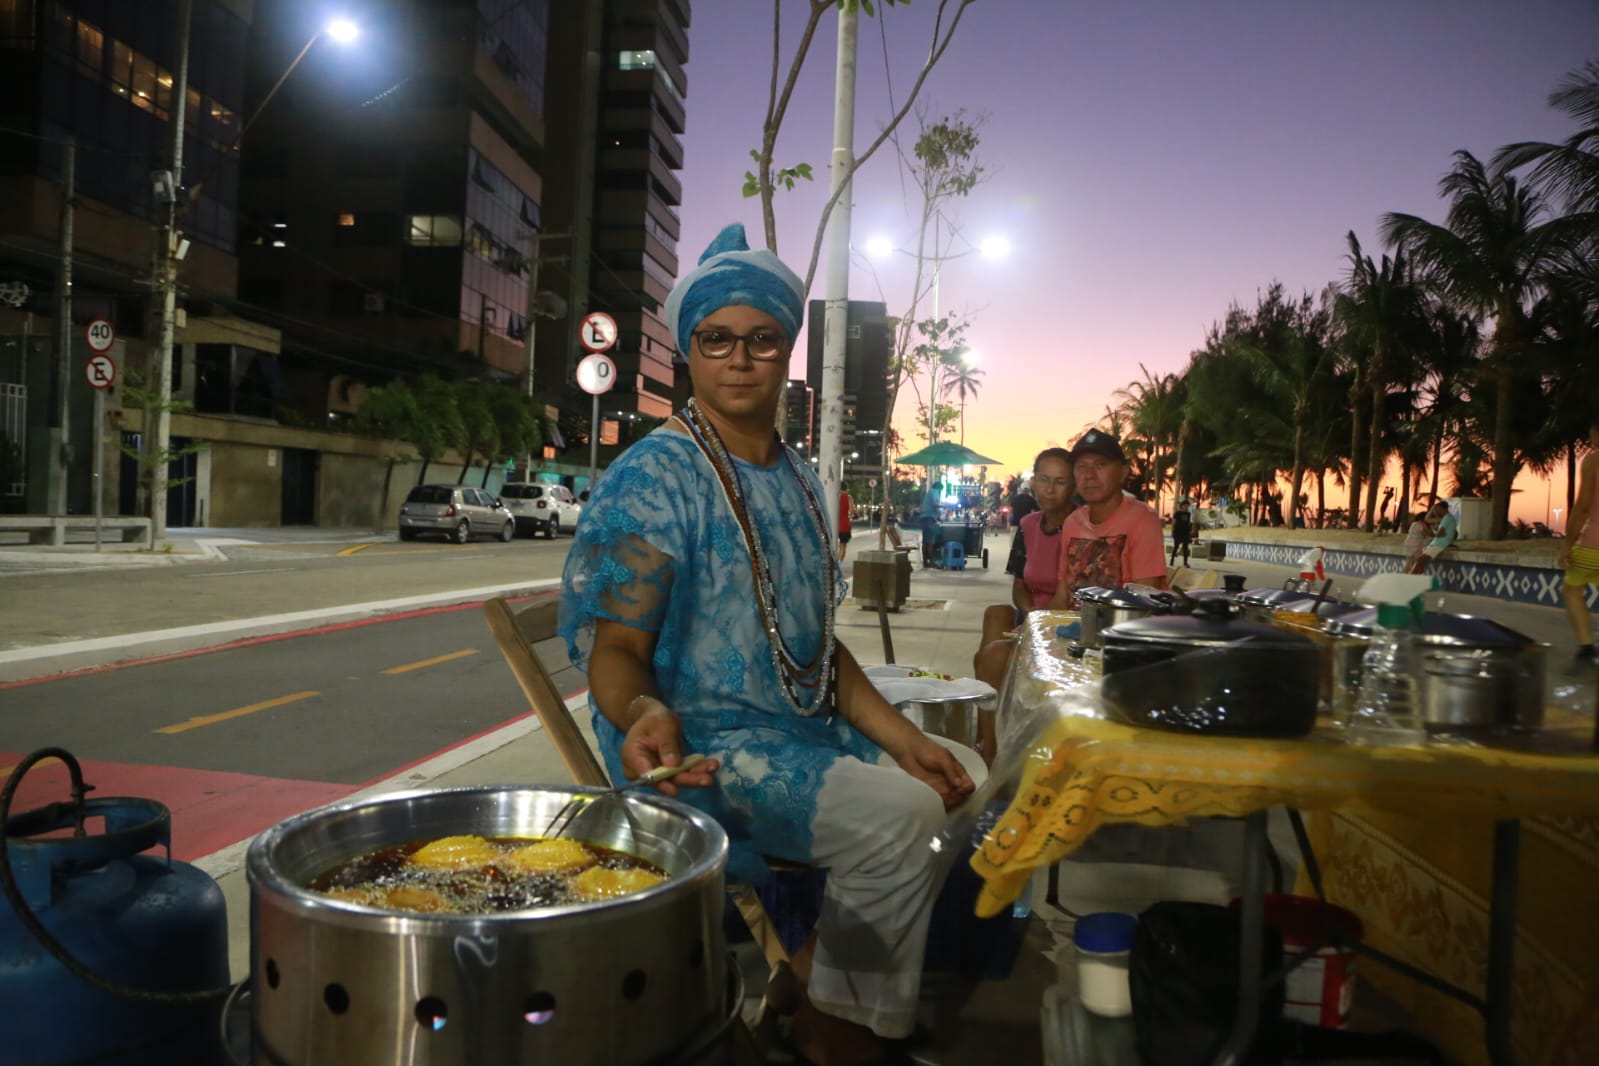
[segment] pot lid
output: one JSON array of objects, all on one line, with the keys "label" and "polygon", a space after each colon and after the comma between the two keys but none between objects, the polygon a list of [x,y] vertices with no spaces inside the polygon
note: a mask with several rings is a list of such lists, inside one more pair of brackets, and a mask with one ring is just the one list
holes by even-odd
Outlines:
[{"label": "pot lid", "polygon": [[[1535,643],[1531,638],[1492,619],[1439,612],[1427,612],[1419,632],[1422,642],[1430,646],[1482,648],[1522,648]],[[1325,621],[1322,628],[1330,635],[1369,638],[1377,627],[1377,608],[1368,606]]]},{"label": "pot lid", "polygon": [[1080,602],[1091,602],[1096,603],[1105,602],[1104,598],[1116,590],[1098,586],[1089,586],[1079,589],[1076,594],[1077,598]]},{"label": "pot lid", "polygon": [[1165,601],[1137,592],[1125,587],[1102,590],[1104,595],[1096,601],[1114,608],[1125,608],[1155,610],[1165,606]]},{"label": "pot lid", "polygon": [[1291,590],[1279,588],[1256,588],[1238,594],[1236,598],[1240,604],[1278,608],[1294,602],[1306,601],[1315,598],[1302,590]]},{"label": "pot lid", "polygon": [[1273,625],[1209,616],[1205,614],[1163,615],[1127,621],[1110,627],[1103,633],[1106,646],[1119,643],[1189,647],[1217,647],[1247,640],[1252,648],[1264,646],[1293,650],[1314,649],[1314,643],[1310,638]]}]

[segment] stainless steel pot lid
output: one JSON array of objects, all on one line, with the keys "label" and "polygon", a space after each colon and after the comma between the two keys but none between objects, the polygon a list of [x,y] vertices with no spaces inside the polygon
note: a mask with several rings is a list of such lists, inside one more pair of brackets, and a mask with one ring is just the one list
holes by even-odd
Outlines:
[{"label": "stainless steel pot lid", "polygon": [[1092,603],[1105,602],[1105,598],[1116,590],[1095,586],[1088,586],[1078,590],[1076,594],[1079,602]]},{"label": "stainless steel pot lid", "polygon": [[1256,588],[1238,594],[1236,598],[1238,603],[1252,606],[1278,608],[1290,603],[1305,601],[1315,598],[1302,590],[1291,590],[1279,588]]},{"label": "stainless steel pot lid", "polygon": [[1297,650],[1314,649],[1314,643],[1310,638],[1273,625],[1197,615],[1162,615],[1122,622],[1107,629],[1104,634],[1106,643],[1129,643],[1143,646],[1202,647],[1218,647],[1244,641],[1252,648],[1266,647]]},{"label": "stainless steel pot lid", "polygon": [[[1427,611],[1419,634],[1423,643],[1430,646],[1518,649],[1534,644],[1532,639],[1494,620],[1473,616]],[[1377,627],[1377,608],[1368,606],[1324,621],[1322,629],[1332,636],[1369,638]]]},{"label": "stainless steel pot lid", "polygon": [[[1122,586],[1111,589],[1099,589],[1101,595],[1093,601],[1117,609],[1130,609],[1157,610],[1164,609],[1170,602],[1132,591]],[[1079,599],[1083,598],[1079,593]]]}]

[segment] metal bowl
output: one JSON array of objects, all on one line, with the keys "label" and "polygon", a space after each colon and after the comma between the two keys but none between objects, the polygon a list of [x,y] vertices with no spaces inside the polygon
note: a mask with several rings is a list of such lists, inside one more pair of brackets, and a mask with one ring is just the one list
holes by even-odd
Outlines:
[{"label": "metal bowl", "polygon": [[251,894],[251,963],[256,1061],[273,1066],[318,1066],[325,1063],[458,1064],[493,1066],[538,1062],[593,1066],[666,1061],[719,1027],[726,990],[726,961],[722,923],[727,840],[723,829],[703,812],[658,795],[631,794],[583,819],[583,839],[651,861],[672,875],[661,885],[615,900],[482,915],[406,914],[331,899],[306,888],[313,880],[345,861],[386,847],[458,834],[536,838],[572,796],[595,789],[499,786],[399,793],[318,808],[278,824],[254,840],[246,862]]}]

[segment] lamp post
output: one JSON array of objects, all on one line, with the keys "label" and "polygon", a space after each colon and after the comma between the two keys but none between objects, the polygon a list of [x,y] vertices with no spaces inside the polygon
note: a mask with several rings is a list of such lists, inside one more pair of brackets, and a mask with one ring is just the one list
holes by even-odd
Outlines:
[{"label": "lamp post", "polygon": [[151,393],[145,411],[140,464],[148,474],[148,510],[152,526],[152,546],[165,534],[167,521],[165,468],[168,461],[173,347],[175,332],[178,265],[188,250],[188,242],[181,238],[179,213],[198,199],[202,187],[218,170],[226,157],[238,151],[246,132],[304,57],[324,34],[343,44],[354,40],[359,33],[355,24],[345,19],[334,20],[311,36],[241,128],[230,147],[219,152],[209,171],[184,193],[181,188],[190,38],[193,0],[179,0],[178,22],[179,30],[178,63],[173,82],[169,124],[169,170],[155,174],[158,203],[163,207],[162,222],[157,236],[155,282],[160,295],[160,314]]},{"label": "lamp post", "polygon": [[[547,233],[533,231],[530,236],[529,261],[529,279],[526,303],[526,342],[527,360],[523,383],[525,395],[531,400],[534,395],[534,385],[536,321],[540,314],[538,302],[538,279],[541,257],[542,242],[546,240],[563,240],[573,237],[571,232]],[[533,457],[531,452],[525,457],[524,480],[533,481]],[[549,317],[559,317],[559,312],[551,312]]]}]

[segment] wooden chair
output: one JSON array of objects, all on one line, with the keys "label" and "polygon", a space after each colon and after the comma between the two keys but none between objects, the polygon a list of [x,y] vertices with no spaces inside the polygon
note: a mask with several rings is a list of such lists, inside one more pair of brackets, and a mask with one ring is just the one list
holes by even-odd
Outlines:
[{"label": "wooden chair", "polygon": [[[489,626],[508,665],[576,785],[610,787],[611,782],[556,687],[536,647],[555,640],[559,602],[555,597],[542,597],[517,610],[502,596],[487,601],[484,606]],[[799,1005],[801,990],[789,957],[776,928],[755,890],[742,883],[729,883],[728,891],[771,971],[755,1033],[756,1049],[762,1054],[775,1030],[777,1016],[791,1013]]]}]

